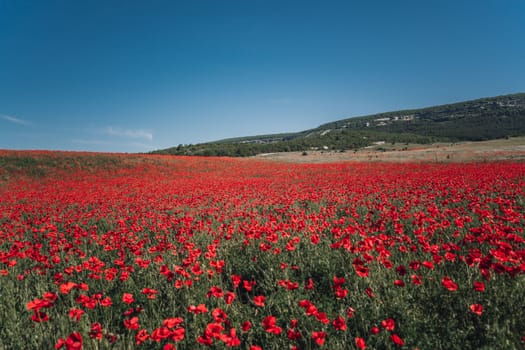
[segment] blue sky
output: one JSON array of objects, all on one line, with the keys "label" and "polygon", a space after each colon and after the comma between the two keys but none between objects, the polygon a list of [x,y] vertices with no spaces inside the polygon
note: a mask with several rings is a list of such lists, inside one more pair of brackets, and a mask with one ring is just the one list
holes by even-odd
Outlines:
[{"label": "blue sky", "polygon": [[335,1],[238,0],[142,1],[0,0],[0,149],[88,150],[114,152],[140,152],[231,137],[305,130],[341,118],[401,109],[422,107],[470,99],[525,91],[525,0]]}]

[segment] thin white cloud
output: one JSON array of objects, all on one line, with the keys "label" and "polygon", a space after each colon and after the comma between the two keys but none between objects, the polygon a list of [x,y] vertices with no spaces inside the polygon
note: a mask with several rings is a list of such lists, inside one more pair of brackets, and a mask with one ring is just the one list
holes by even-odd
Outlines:
[{"label": "thin white cloud", "polygon": [[9,122],[21,125],[23,125],[27,126],[32,124],[31,122],[24,120],[20,118],[14,117],[13,116],[0,114],[0,118]]},{"label": "thin white cloud", "polygon": [[152,132],[146,130],[140,129],[128,129],[116,128],[109,126],[111,127],[104,128],[103,133],[114,136],[133,138],[138,138],[150,140],[153,140],[153,136]]}]

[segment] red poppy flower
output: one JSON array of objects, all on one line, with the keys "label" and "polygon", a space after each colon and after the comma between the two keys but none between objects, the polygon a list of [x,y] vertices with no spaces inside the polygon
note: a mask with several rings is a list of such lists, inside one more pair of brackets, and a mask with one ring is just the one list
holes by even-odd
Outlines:
[{"label": "red poppy flower", "polygon": [[484,292],[485,290],[485,284],[483,282],[475,281],[474,284],[474,290],[480,292]]},{"label": "red poppy flower", "polygon": [[417,275],[412,275],[411,278],[413,284],[416,285],[420,285],[422,284],[422,280],[421,276]]},{"label": "red poppy flower", "polygon": [[320,346],[324,345],[326,337],[326,332],[319,332],[313,331],[312,334],[311,338]]},{"label": "red poppy flower", "polygon": [[91,328],[89,334],[90,338],[100,340],[102,339],[102,325],[98,322],[94,322],[93,324],[92,322]]},{"label": "red poppy flower", "polygon": [[183,340],[185,336],[185,329],[183,328],[177,328],[173,330],[171,334],[170,339],[174,341],[179,342]]},{"label": "red poppy flower", "polygon": [[204,345],[209,346],[213,345],[213,338],[210,337],[206,335],[205,335],[197,337],[197,341],[198,343]]},{"label": "red poppy flower", "polygon": [[156,342],[160,342],[160,341],[169,337],[170,337],[172,332],[166,327],[162,326],[153,330],[150,336],[150,339]]},{"label": "red poppy flower", "polygon": [[406,267],[403,265],[401,265],[396,268],[396,273],[397,271],[398,275],[403,276],[407,273]]},{"label": "red poppy flower", "polygon": [[289,329],[287,334],[287,338],[290,340],[298,340],[302,338],[302,336],[300,332],[293,329]]},{"label": "red poppy flower", "polygon": [[58,295],[55,293],[51,292],[47,292],[43,294],[43,298],[48,301],[53,302],[58,298]]},{"label": "red poppy flower", "polygon": [[206,336],[210,338],[220,338],[220,335],[224,328],[221,323],[210,323],[206,326],[205,335]]},{"label": "red poppy flower", "polygon": [[34,312],[32,316],[29,318],[33,321],[38,323],[45,322],[49,321],[49,317],[45,312],[34,310]]},{"label": "red poppy flower", "polygon": [[364,278],[369,276],[369,269],[366,267],[362,265],[354,265],[355,270],[357,275]]},{"label": "red poppy flower", "polygon": [[83,341],[81,334],[77,332],[74,332],[69,335],[65,341],[66,350],[78,350],[82,349],[82,345]]},{"label": "red poppy flower", "polygon": [[311,306],[312,306],[312,305],[311,301],[305,299],[298,301],[298,304],[300,307],[305,309]]},{"label": "red poppy flower", "polygon": [[404,281],[399,279],[397,279],[394,281],[394,285],[398,287],[404,287],[405,285]]},{"label": "red poppy flower", "polygon": [[57,348],[57,350],[62,348],[65,344],[65,340],[63,338],[59,338],[57,342],[54,347],[56,350]]},{"label": "red poppy flower", "polygon": [[483,311],[483,306],[480,304],[472,304],[471,306],[470,304],[470,309],[473,313],[478,315],[481,316]]},{"label": "red poppy flower", "polygon": [[112,301],[110,297],[107,297],[105,298],[100,301],[100,305],[104,307],[108,307],[112,305]]},{"label": "red poppy flower", "polygon": [[224,296],[225,303],[228,305],[232,304],[236,297],[235,293],[231,292],[226,292]]},{"label": "red poppy flower", "polygon": [[212,286],[206,296],[209,298],[212,296],[218,298],[224,297],[223,296],[223,291],[220,287],[214,286],[213,287]]},{"label": "red poppy flower", "polygon": [[219,308],[215,308],[212,312],[212,316],[216,322],[220,322],[221,323],[225,322],[228,317],[228,316],[223,310]]},{"label": "red poppy flower", "polygon": [[266,332],[278,335],[282,333],[282,328],[276,325],[276,317],[274,316],[268,316],[263,320],[262,325]]},{"label": "red poppy flower", "polygon": [[334,276],[333,278],[334,288],[342,286],[345,282],[345,278],[344,277],[340,277]]},{"label": "red poppy flower", "polygon": [[53,306],[53,304],[51,301],[47,300],[42,300],[37,298],[32,301],[31,301],[26,304],[26,308],[29,310],[39,310],[43,308],[48,308]]},{"label": "red poppy flower", "polygon": [[261,295],[259,296],[254,296],[253,301],[256,306],[263,307],[265,306],[265,303],[266,297]]},{"label": "red poppy flower", "polygon": [[129,319],[126,319],[123,321],[125,328],[132,330],[135,330],[139,328],[139,318],[136,316],[133,317]]},{"label": "red poppy flower", "polygon": [[423,264],[422,265],[427,268],[431,270],[435,269],[434,268],[434,263],[430,261],[425,261],[421,263]]},{"label": "red poppy flower", "polygon": [[77,322],[79,321],[81,317],[84,313],[85,312],[81,309],[75,308],[71,308],[69,311],[69,317],[73,320]]},{"label": "red poppy flower", "polygon": [[77,284],[73,282],[69,281],[69,282],[64,283],[59,286],[59,291],[63,294],[68,294],[71,290],[72,289],[77,287]]},{"label": "red poppy flower", "polygon": [[233,275],[232,274],[231,278],[233,286],[233,288],[237,288],[241,282],[241,276]]},{"label": "red poppy flower", "polygon": [[134,299],[132,294],[130,293],[123,293],[122,300],[125,303],[130,304],[134,302]]},{"label": "red poppy flower", "polygon": [[312,278],[310,278],[306,281],[305,286],[305,290],[313,290],[314,288],[314,282]]},{"label": "red poppy flower", "polygon": [[139,345],[146,341],[148,338],[149,340],[149,335],[145,329],[141,329],[136,335],[135,337],[135,341],[136,345]]},{"label": "red poppy flower", "polygon": [[204,304],[199,304],[198,306],[190,305],[188,308],[188,312],[196,314],[207,313],[208,311],[208,310]]},{"label": "red poppy flower", "polygon": [[347,329],[347,327],[346,322],[344,318],[340,316],[338,316],[332,323],[332,324],[336,330],[343,331]]},{"label": "red poppy flower", "polygon": [[251,281],[243,280],[243,286],[246,291],[252,291],[253,286],[256,284],[256,281]]},{"label": "red poppy flower", "polygon": [[278,283],[280,286],[289,290],[294,290],[298,288],[299,287],[299,283],[290,281],[291,280],[279,280]]},{"label": "red poppy flower", "polygon": [[241,328],[244,331],[242,332],[247,332],[250,328],[251,330],[252,325],[250,321],[246,321],[242,323]]},{"label": "red poppy flower", "polygon": [[451,279],[449,277],[445,276],[444,278],[443,276],[442,283],[443,287],[450,291],[456,291],[458,288],[457,284]]},{"label": "red poppy flower", "polygon": [[158,294],[158,291],[154,289],[148,288],[144,288],[143,287],[142,294],[144,294],[150,299],[155,299],[156,294]]},{"label": "red poppy flower", "polygon": [[335,289],[335,295],[337,299],[342,299],[348,296],[348,290],[340,287],[341,286],[337,286]]},{"label": "red poppy flower", "polygon": [[182,318],[178,317],[174,317],[176,318],[168,318],[163,321],[163,326],[167,327],[167,328],[171,329],[180,325],[184,322]]},{"label": "red poppy flower", "polygon": [[355,339],[355,343],[358,349],[365,350],[366,348],[366,344],[364,339],[360,337],[356,337]]},{"label": "red poppy flower", "polygon": [[236,347],[240,345],[241,343],[240,339],[237,337],[235,328],[231,328],[228,334],[221,334],[220,339],[220,340],[224,342],[226,346],[231,347]]},{"label": "red poppy flower", "polygon": [[416,271],[420,269],[421,265],[422,264],[418,261],[412,261],[409,263],[409,267],[413,270]]},{"label": "red poppy flower", "polygon": [[387,318],[389,319],[384,320],[381,322],[381,326],[386,330],[389,331],[393,331],[395,327],[395,321],[391,318]]},{"label": "red poppy flower", "polygon": [[378,334],[380,332],[380,328],[376,326],[374,326],[370,329],[370,333],[376,335],[374,334]]},{"label": "red poppy flower", "polygon": [[393,343],[397,345],[402,346],[405,344],[404,340],[397,335],[398,334],[394,334],[396,333],[392,334],[390,338]]}]

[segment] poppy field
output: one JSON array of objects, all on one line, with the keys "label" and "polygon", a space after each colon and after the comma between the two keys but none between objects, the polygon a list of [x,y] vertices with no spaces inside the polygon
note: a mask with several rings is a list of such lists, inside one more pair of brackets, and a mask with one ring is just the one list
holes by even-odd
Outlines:
[{"label": "poppy field", "polygon": [[450,163],[378,163],[352,162],[321,164],[296,164],[247,159],[108,154],[1,151],[0,160],[0,348],[11,349],[319,349],[519,349],[525,347],[525,162]]}]

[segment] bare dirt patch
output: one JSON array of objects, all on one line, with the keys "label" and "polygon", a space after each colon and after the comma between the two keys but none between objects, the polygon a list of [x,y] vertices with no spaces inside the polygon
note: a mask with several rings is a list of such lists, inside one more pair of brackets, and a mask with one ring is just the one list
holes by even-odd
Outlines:
[{"label": "bare dirt patch", "polygon": [[388,144],[378,145],[356,151],[318,151],[269,153],[257,155],[253,158],[287,162],[310,163],[316,163],[350,161],[381,162],[477,162],[511,160],[516,161],[525,161],[525,136],[507,139],[473,142],[447,143],[438,143],[429,145],[409,144]]}]

